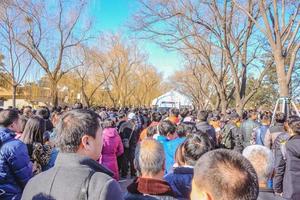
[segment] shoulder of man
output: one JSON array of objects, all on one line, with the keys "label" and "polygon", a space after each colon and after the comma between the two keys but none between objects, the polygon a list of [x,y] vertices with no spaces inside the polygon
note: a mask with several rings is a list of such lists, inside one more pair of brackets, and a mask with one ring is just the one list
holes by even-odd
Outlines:
[{"label": "shoulder of man", "polygon": [[[54,176],[55,173],[52,168],[44,172],[38,174],[30,179],[26,185],[23,192],[22,196],[22,200],[25,200],[34,199],[32,198],[42,193],[45,195],[47,195],[49,194],[46,194],[46,185],[50,184],[49,180],[50,180],[52,176]],[[44,189],[45,191],[43,191]]]},{"label": "shoulder of man", "polygon": [[99,172],[95,172],[92,176],[90,180],[89,186],[89,199],[111,200],[115,199],[122,200],[123,200],[123,194],[120,186],[118,182],[114,179],[107,175],[107,174]]},{"label": "shoulder of man", "polygon": [[1,152],[3,155],[4,153],[7,159],[8,159],[12,157],[20,156],[28,154],[27,146],[21,141],[17,139],[12,139],[2,144],[1,148]]}]

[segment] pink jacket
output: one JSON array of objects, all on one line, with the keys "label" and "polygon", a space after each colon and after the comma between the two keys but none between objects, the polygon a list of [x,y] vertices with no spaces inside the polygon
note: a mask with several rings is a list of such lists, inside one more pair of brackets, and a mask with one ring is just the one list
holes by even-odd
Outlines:
[{"label": "pink jacket", "polygon": [[114,178],[119,181],[119,173],[117,161],[117,156],[118,156],[122,155],[124,151],[122,142],[120,137],[116,129],[117,128],[105,128],[103,131],[103,141],[102,156],[99,162],[101,164],[111,170],[114,174]]}]

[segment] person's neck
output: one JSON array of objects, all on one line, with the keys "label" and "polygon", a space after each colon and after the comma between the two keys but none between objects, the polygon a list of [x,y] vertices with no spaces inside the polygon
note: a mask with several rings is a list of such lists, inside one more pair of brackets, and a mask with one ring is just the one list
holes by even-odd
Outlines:
[{"label": "person's neck", "polygon": [[144,174],[140,177],[142,178],[146,178],[153,179],[163,180],[163,174],[164,176],[163,172],[164,173],[162,170],[161,172],[155,175]]},{"label": "person's neck", "polygon": [[[88,152],[83,149],[85,148],[79,148],[76,153],[76,154],[87,157],[96,161],[97,160],[99,160],[99,158],[97,159],[93,158]],[[100,155],[99,157],[101,157]]]}]

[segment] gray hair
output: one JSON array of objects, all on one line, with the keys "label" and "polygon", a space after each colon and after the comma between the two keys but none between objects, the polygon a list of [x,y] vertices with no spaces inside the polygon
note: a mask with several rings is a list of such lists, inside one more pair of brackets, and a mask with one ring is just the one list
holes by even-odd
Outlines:
[{"label": "gray hair", "polygon": [[165,156],[163,147],[160,143],[155,140],[150,138],[146,138],[137,146],[135,154],[135,166],[138,173],[138,175],[148,175],[152,176],[156,175],[163,170],[165,162]]},{"label": "gray hair", "polygon": [[246,147],[243,152],[243,156],[247,158],[251,163],[255,169],[256,172],[259,180],[259,182],[266,182],[273,172],[274,168],[274,158],[272,153],[271,150],[264,146],[260,145],[253,145]]}]

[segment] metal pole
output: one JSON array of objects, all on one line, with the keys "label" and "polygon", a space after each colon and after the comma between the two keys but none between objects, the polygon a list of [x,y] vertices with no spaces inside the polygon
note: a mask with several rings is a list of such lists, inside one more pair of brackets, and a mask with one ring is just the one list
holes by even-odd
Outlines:
[{"label": "metal pole", "polygon": [[272,118],[271,123],[271,125],[274,125],[275,115],[277,108],[279,104],[280,98],[276,101],[276,104],[274,109]]},{"label": "metal pole", "polygon": [[285,98],[282,98],[281,112],[281,113],[285,113]]},{"label": "metal pole", "polygon": [[291,101],[291,103],[295,110],[298,116],[300,117],[300,114],[297,107],[293,101]]}]

